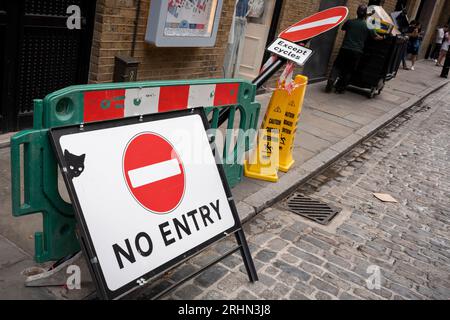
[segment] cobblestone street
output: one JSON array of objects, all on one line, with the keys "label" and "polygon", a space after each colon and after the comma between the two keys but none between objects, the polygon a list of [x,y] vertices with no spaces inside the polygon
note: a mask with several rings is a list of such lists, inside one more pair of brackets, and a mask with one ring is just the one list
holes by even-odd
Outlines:
[{"label": "cobblestone street", "polygon": [[[449,227],[450,169],[449,165],[450,135],[450,89],[448,85],[429,97],[363,143],[297,191],[342,209],[329,225],[323,226],[287,211],[284,200],[265,210],[244,227],[260,279],[256,284],[249,283],[239,255],[235,254],[213,266],[163,298],[166,299],[450,299],[450,232]],[[231,248],[234,244],[231,240],[222,242],[166,276],[153,286],[140,293],[139,298],[144,299],[182,278]],[[381,288],[368,289],[367,280],[372,274],[371,268],[379,268]],[[382,202],[373,196],[374,192],[387,193],[397,199],[398,203]]]}]

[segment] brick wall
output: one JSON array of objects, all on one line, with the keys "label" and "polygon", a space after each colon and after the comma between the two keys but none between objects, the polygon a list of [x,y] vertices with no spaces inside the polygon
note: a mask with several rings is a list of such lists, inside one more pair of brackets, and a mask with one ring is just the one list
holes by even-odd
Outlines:
[{"label": "brick wall", "polygon": [[[144,39],[150,5],[150,0],[141,0],[141,13],[138,20],[138,29],[135,50],[135,56],[140,62],[138,73],[138,80],[157,80],[205,78],[213,78],[222,77],[223,73],[222,69],[226,46],[231,23],[235,0],[224,0],[221,15],[219,28],[215,47],[207,48],[157,48],[146,43]],[[136,11],[137,0],[98,0],[97,5],[91,58],[89,81],[92,83],[113,81],[114,56],[118,54],[129,55],[131,50]],[[284,0],[278,26],[277,33],[305,17],[318,11],[320,0]],[[344,32],[339,29],[335,40],[334,47],[329,63],[330,69],[338,52],[343,40]],[[356,9],[359,4],[368,2],[368,0],[348,0],[346,5],[349,9],[349,19],[356,17]],[[383,7],[389,13],[395,9],[396,0],[385,0]],[[412,0],[407,4],[410,10],[417,10],[418,0]],[[281,71],[266,82],[269,87],[274,85]],[[445,3],[444,11],[449,10],[450,0],[437,0]],[[443,12],[439,19],[443,21],[447,18]],[[297,68],[296,73],[301,73],[301,69]],[[432,38],[428,35],[427,41]]]},{"label": "brick wall", "polygon": [[[140,62],[138,73],[138,80],[162,80],[191,78],[208,78],[221,77],[223,73],[222,66],[234,8],[234,0],[224,0],[221,15],[217,38],[215,47],[205,48],[158,48],[147,44],[144,40],[150,4],[150,0],[141,0],[141,11],[138,21],[138,27],[135,50],[135,56]],[[113,78],[114,56],[118,54],[129,55],[131,51],[137,0],[98,0],[97,4],[90,67],[89,82],[93,83],[104,82],[111,82]]]}]

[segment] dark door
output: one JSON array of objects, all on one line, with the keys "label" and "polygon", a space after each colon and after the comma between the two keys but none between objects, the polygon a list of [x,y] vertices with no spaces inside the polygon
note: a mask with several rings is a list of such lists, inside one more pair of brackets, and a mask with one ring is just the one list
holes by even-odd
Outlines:
[{"label": "dark door", "polygon": [[0,0],[0,44],[1,42],[0,51],[0,133],[6,121],[5,117],[6,111],[4,107],[4,100],[7,96],[4,96],[5,85],[4,83],[6,78],[5,71],[5,52],[7,47],[6,44],[6,32],[7,18],[5,2]]},{"label": "dark door", "polygon": [[[95,7],[95,0],[20,0],[18,1],[2,1],[0,8],[0,42],[6,46],[0,47],[0,67],[1,71],[0,88],[1,95],[0,104],[1,116],[0,131],[4,132],[18,130],[32,126],[33,99],[45,97],[48,93],[70,85],[86,83],[88,78],[88,73]],[[81,29],[69,29],[66,24],[68,17],[67,8],[72,5],[77,5],[81,10]]]},{"label": "dark door", "polygon": [[[303,74],[308,76],[310,82],[320,81],[325,79],[327,75],[328,65],[332,52],[337,32],[339,27],[337,27],[318,36],[312,39],[310,44],[311,48],[314,52],[310,59],[306,63],[303,69]],[[320,4],[319,11],[320,11],[337,6],[345,5],[347,1],[345,0],[322,0]]]}]

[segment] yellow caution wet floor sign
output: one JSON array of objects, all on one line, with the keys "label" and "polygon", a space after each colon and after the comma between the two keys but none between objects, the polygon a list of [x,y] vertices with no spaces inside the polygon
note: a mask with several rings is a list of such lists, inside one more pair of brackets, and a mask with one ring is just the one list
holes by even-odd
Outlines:
[{"label": "yellow caution wet floor sign", "polygon": [[274,91],[272,96],[259,133],[257,138],[258,140],[256,150],[245,164],[244,169],[245,176],[258,179],[274,182],[278,181],[278,174],[277,176],[279,157],[279,133],[281,132],[284,119],[284,114],[288,95],[288,91],[280,87]]},{"label": "yellow caution wet floor sign", "polygon": [[[256,148],[250,158],[245,164],[244,169],[245,176],[262,180],[274,182],[278,181],[278,169],[285,172],[291,168],[294,162],[292,155],[296,130],[300,112],[302,107],[307,83],[307,77],[298,75],[293,82],[285,81],[280,81],[280,84],[274,92],[272,96],[262,124]],[[292,73],[293,66],[288,66],[284,73]]]},{"label": "yellow caution wet floor sign", "polygon": [[286,172],[291,168],[294,163],[293,154],[294,141],[301,110],[302,108],[304,98],[308,79],[306,76],[296,75],[294,82],[294,88],[288,96],[285,108],[284,118],[282,128],[280,134],[280,141],[279,145],[280,151],[279,166],[279,170]]}]

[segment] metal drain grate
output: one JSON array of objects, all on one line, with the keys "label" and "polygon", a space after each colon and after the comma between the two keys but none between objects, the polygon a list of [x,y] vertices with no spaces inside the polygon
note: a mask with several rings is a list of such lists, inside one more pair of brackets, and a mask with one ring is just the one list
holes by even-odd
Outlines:
[{"label": "metal drain grate", "polygon": [[296,193],[287,200],[287,206],[290,211],[304,217],[312,220],[323,225],[327,225],[340,211],[340,209],[335,208],[319,200],[311,198],[299,193]]}]

